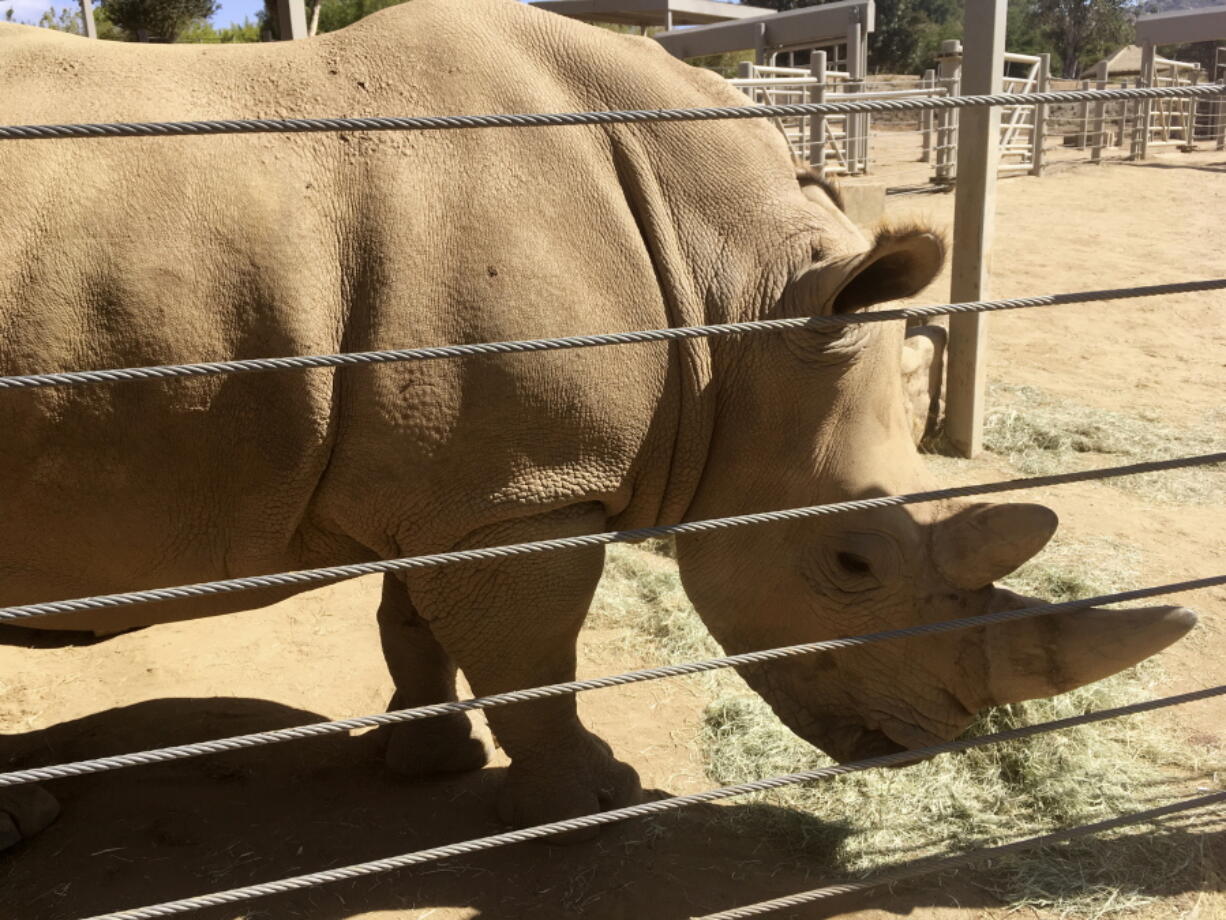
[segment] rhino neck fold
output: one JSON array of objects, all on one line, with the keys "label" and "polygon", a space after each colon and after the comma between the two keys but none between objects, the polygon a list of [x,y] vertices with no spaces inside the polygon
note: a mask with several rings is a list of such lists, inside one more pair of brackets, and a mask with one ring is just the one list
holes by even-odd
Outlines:
[{"label": "rhino neck fold", "polygon": [[[712,382],[711,340],[703,338],[673,343],[650,351],[668,361],[662,398],[658,404],[648,440],[633,471],[633,495],[628,506],[613,522],[616,527],[634,527],[682,521],[702,479],[714,427],[716,402]],[[642,140],[626,130],[615,126],[608,131],[612,157],[626,204],[633,216],[653,268],[664,312],[661,324],[673,327],[725,321],[704,316],[704,292],[711,289],[713,280],[698,278],[692,266],[709,264],[709,259],[694,259],[680,235]]]}]

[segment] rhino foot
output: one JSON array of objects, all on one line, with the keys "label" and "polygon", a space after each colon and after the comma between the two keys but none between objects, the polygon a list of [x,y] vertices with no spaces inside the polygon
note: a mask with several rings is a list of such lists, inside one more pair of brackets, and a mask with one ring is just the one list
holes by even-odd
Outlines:
[{"label": "rhino foot", "polygon": [[[466,772],[479,769],[486,765],[492,755],[493,747],[488,731],[478,725],[465,713],[455,713],[414,722],[397,724],[379,730],[386,736],[385,760],[388,768],[399,775],[414,779],[440,774]],[[389,709],[403,708],[395,695]]]},{"label": "rhino foot", "polygon": [[59,804],[54,797],[39,786],[34,785],[0,789],[0,850],[4,850],[36,835],[56,819],[60,810]]},{"label": "rhino foot", "polygon": [[[594,735],[584,732],[583,743],[575,747],[562,747],[539,758],[514,757],[499,799],[499,816],[505,822],[518,828],[558,821],[634,804],[641,800],[642,790],[637,772],[630,766],[616,759],[606,743]],[[587,828],[549,837],[547,843],[571,844],[589,840],[598,835],[600,828]]]}]

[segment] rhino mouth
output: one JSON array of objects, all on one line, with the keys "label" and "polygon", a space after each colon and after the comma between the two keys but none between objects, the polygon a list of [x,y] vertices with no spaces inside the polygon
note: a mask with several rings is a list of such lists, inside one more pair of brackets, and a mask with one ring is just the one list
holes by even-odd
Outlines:
[{"label": "rhino mouth", "polygon": [[[832,757],[841,763],[869,759],[882,756],[901,753],[909,749],[895,741],[882,731],[874,729],[863,729],[856,732],[856,737],[841,751],[828,751]],[[916,761],[907,761],[907,763],[913,763],[924,758],[916,758]]]},{"label": "rhino mouth", "polygon": [[[934,732],[876,710],[866,714],[810,707],[800,700],[780,673],[783,668],[757,665],[738,668],[748,684],[764,698],[784,724],[794,733],[841,764],[890,755],[939,744],[947,740]],[[908,766],[928,759],[930,755],[919,755],[889,766],[894,767]]]}]

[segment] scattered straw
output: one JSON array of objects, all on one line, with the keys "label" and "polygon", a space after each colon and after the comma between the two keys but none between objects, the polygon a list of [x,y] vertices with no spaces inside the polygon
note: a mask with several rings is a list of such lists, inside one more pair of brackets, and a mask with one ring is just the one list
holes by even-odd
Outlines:
[{"label": "scattered straw", "polygon": [[[1217,789],[1225,764],[1204,763],[1155,715],[1098,724],[937,759],[900,770],[873,771],[760,795],[719,811],[740,833],[772,837],[815,870],[853,875],[931,854],[959,852],[1186,797],[1190,781]],[[973,881],[1012,907],[1041,907],[1062,916],[1094,918],[1134,910],[1162,895],[1200,890],[1211,881],[1212,860],[1197,850],[1198,831],[1170,821],[1015,857],[976,875]],[[634,651],[652,662],[699,658],[718,651],[684,595],[673,560],[646,547],[614,546],[592,609],[593,625],[623,628]],[[733,674],[723,671],[691,678],[710,699],[698,733],[708,775],[714,783],[725,784],[827,765],[830,761],[783,726],[766,705]],[[1121,589],[1134,578],[1135,551],[1106,541],[1095,543],[1057,543],[1014,575],[1012,588],[1058,600]],[[970,731],[977,735],[1152,697],[1157,666],[1145,665],[1055,698],[998,708],[985,714]]]},{"label": "scattered straw", "polygon": [[[1107,462],[1141,461],[1226,450],[1226,409],[1216,409],[1194,430],[1169,426],[1156,413],[1142,412],[1133,414],[1094,408],[1058,398],[1036,387],[996,384],[990,386],[984,428],[984,448],[1007,458],[1020,471],[1028,475],[1043,475],[1065,470],[1087,468]],[[1151,500],[1187,504],[1201,504],[1226,501],[1226,464],[1112,479],[1109,485],[1138,493]]]}]

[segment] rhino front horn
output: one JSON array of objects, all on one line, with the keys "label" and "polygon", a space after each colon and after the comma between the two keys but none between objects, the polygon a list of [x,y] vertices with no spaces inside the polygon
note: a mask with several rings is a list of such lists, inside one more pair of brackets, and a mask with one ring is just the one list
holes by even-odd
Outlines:
[{"label": "rhino front horn", "polygon": [[[989,694],[992,702],[999,705],[1057,694],[1102,679],[1137,663],[1171,645],[1194,627],[1198,619],[1193,611],[1179,606],[1159,606],[1119,610],[1089,608],[989,626],[986,631]],[[1014,609],[1037,605],[1043,602],[998,590],[994,609]]]},{"label": "rhino front horn", "polygon": [[1001,503],[997,504],[973,504],[954,514],[939,526],[934,536],[933,557],[940,572],[951,585],[968,590],[983,588],[1012,572],[1039,552],[1050,539],[1058,525],[1058,518],[1052,510],[1042,505],[1027,503]]}]

